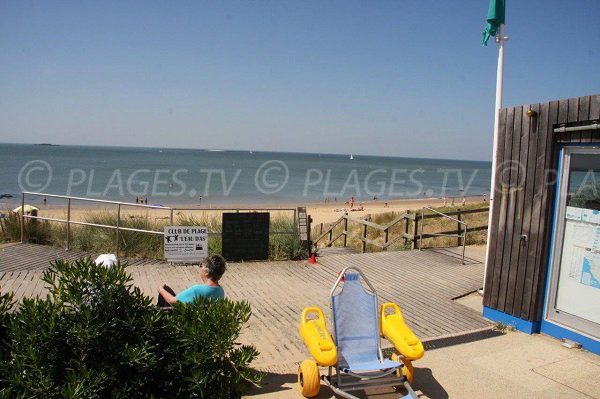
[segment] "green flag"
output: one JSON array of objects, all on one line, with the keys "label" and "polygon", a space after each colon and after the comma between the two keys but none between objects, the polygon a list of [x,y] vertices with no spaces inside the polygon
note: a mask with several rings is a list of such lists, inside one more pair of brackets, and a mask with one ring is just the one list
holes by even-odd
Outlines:
[{"label": "green flag", "polygon": [[486,46],[490,36],[496,36],[497,30],[501,24],[505,24],[505,0],[490,0],[488,13],[487,16],[487,23],[485,29],[483,33],[483,40],[482,45]]}]

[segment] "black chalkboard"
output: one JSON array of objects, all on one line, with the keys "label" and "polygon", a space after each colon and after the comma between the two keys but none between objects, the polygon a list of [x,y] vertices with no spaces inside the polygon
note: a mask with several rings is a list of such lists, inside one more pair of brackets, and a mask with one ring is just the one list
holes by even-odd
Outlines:
[{"label": "black chalkboard", "polygon": [[222,255],[228,261],[253,260],[268,260],[269,256],[269,219],[270,215],[267,211],[260,213],[224,213],[222,221]]}]

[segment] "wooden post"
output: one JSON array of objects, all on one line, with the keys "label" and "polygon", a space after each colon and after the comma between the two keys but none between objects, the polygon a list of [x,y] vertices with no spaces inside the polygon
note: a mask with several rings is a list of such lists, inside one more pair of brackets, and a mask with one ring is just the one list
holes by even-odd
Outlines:
[{"label": "wooden post", "polygon": [[420,250],[420,246],[417,245],[418,239],[418,226],[419,222],[418,219],[419,215],[417,211],[415,214],[413,225],[413,234],[412,249],[416,249],[419,248]]},{"label": "wooden post", "polygon": [[329,226],[329,229],[331,229],[329,232],[328,245],[328,247],[331,247],[332,246],[331,239],[332,241],[333,232],[333,228],[332,230],[331,227],[331,223]]},{"label": "wooden post", "polygon": [[347,245],[347,236],[348,224],[348,220],[346,216],[344,219],[344,233],[343,246],[346,247]]},{"label": "wooden post", "polygon": [[[456,239],[456,246],[459,247],[462,245],[461,236],[460,238],[461,232],[461,226],[460,222],[456,222],[456,233],[458,236]],[[457,214],[456,217],[458,220],[462,220],[460,210],[460,208],[459,207],[456,211],[458,212],[458,216]]]},{"label": "wooden post", "polygon": [[[403,219],[403,224],[404,242],[405,246],[407,242],[407,240],[406,236],[407,236],[409,231],[409,227],[408,222],[409,222],[409,218],[405,217]],[[410,214],[410,210],[406,210],[405,214]]]},{"label": "wooden post", "polygon": [[323,223],[320,223],[320,230],[319,235],[322,235],[323,225]]},{"label": "wooden post", "polygon": [[363,224],[363,234],[362,251],[361,251],[362,253],[366,252],[366,248],[367,242],[366,244],[367,231],[367,227],[369,227],[365,224],[364,226]]},{"label": "wooden post", "polygon": [[383,251],[387,251],[387,247],[386,244],[388,243],[389,233],[389,228],[386,228],[384,231],[384,244]]}]

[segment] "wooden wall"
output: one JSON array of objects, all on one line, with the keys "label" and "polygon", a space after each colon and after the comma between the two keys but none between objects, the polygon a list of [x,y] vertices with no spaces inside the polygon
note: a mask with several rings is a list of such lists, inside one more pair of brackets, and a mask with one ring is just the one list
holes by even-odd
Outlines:
[{"label": "wooden wall", "polygon": [[500,113],[499,138],[497,153],[497,180],[492,207],[492,215],[490,251],[490,261],[487,268],[483,305],[526,320],[541,321],[551,234],[559,144],[600,142],[600,130],[563,133],[554,133],[553,129],[565,123],[569,126],[584,125],[600,120],[600,95],[589,96],[532,105],[531,109],[537,112],[537,117],[527,117],[528,105],[502,109]]}]

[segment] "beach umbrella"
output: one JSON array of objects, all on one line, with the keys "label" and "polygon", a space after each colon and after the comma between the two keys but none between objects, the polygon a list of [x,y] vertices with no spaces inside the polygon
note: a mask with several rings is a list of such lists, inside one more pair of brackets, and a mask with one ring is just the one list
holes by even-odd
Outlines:
[{"label": "beach umbrella", "polygon": [[[35,210],[36,211],[38,211],[40,209],[30,204],[26,204],[23,206],[25,213],[30,213]],[[22,211],[21,206],[17,207],[18,208],[13,209],[13,212],[19,213]]]}]

